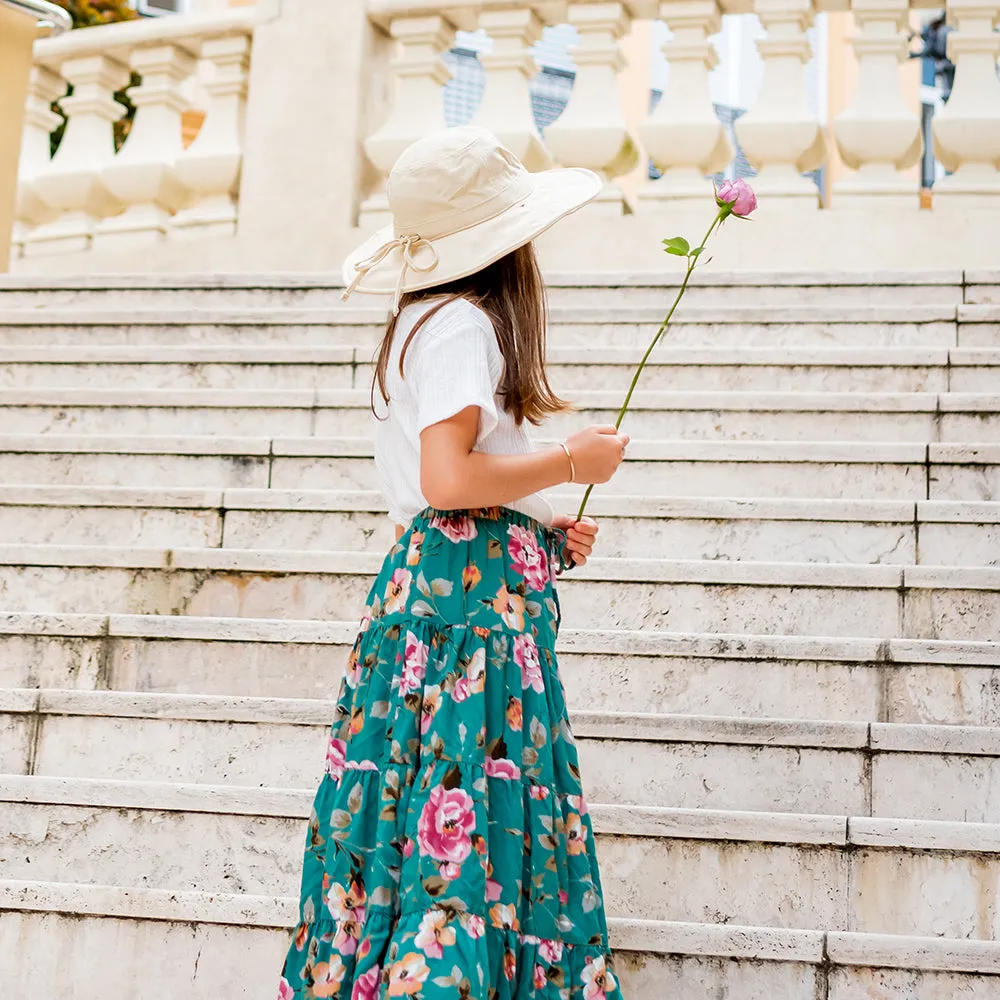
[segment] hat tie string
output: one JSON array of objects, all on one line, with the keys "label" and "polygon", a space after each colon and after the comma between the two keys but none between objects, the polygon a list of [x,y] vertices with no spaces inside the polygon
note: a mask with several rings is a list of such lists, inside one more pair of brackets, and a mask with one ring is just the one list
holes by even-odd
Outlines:
[{"label": "hat tie string", "polygon": [[[426,274],[436,268],[439,262],[438,252],[431,242],[416,234],[404,234],[385,243],[369,256],[354,263],[355,277],[342,294],[342,301],[347,300],[370,270],[376,266],[397,248],[401,250],[403,260],[393,300],[392,316],[398,315],[406,276],[408,269]],[[433,259],[426,265],[420,264],[413,253],[422,247],[429,249]]]}]

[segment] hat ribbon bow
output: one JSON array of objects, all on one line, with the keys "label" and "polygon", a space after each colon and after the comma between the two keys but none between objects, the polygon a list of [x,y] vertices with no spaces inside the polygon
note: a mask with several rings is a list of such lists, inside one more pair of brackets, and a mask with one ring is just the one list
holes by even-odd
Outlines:
[{"label": "hat ribbon bow", "polygon": [[[416,234],[404,234],[385,243],[370,255],[354,263],[355,277],[342,294],[342,300],[346,301],[369,271],[385,259],[397,248],[402,251],[402,263],[393,301],[393,315],[399,315],[400,301],[408,269],[426,274],[436,268],[439,262],[438,252],[430,241]],[[413,253],[423,247],[429,249],[433,259],[427,264],[420,264]]]}]

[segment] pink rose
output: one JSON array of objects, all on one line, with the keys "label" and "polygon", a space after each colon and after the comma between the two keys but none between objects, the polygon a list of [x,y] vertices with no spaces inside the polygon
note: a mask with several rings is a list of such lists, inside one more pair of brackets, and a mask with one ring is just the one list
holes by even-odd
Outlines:
[{"label": "pink rose", "polygon": [[404,696],[409,693],[418,689],[425,676],[429,647],[415,636],[412,632],[407,630],[404,653],[404,663],[400,683],[400,694]]},{"label": "pink rose", "polygon": [[729,204],[732,208],[732,213],[740,217],[748,217],[757,207],[757,200],[755,194],[749,184],[743,179],[739,179],[734,182],[727,180],[723,182],[716,192],[716,201],[721,206]]},{"label": "pink rose", "polygon": [[515,638],[513,652],[515,663],[521,668],[523,688],[530,688],[538,693],[544,693],[544,684],[537,647],[533,638],[529,633],[522,633]]},{"label": "pink rose", "polygon": [[355,980],[350,1000],[377,1000],[381,976],[381,968],[376,965]]},{"label": "pink rose", "polygon": [[471,834],[475,827],[475,819],[472,796],[460,788],[447,789],[438,784],[431,792],[418,820],[418,839],[421,852],[439,861],[462,863],[471,853]]},{"label": "pink rose", "polygon": [[286,978],[281,977],[279,984],[277,996],[277,1000],[294,1000],[294,992]]},{"label": "pink rose", "polygon": [[547,554],[538,544],[534,534],[520,525],[513,524],[508,527],[509,540],[508,550],[514,569],[523,576],[528,587],[535,591],[543,591],[551,579]]},{"label": "pink rose", "polygon": [[549,964],[557,964],[562,960],[563,952],[563,943],[557,940],[543,939],[539,945],[539,954],[542,959]]},{"label": "pink rose", "polygon": [[430,526],[436,528],[452,542],[469,541],[477,537],[477,529],[475,521],[471,518],[464,515],[458,515],[451,517],[439,516],[432,517]]},{"label": "pink rose", "polygon": [[490,776],[496,777],[508,780],[520,780],[521,774],[520,768],[511,760],[502,758],[500,759],[486,758],[485,763],[485,773]]},{"label": "pink rose", "polygon": [[346,760],[346,741],[338,738],[331,738],[328,744],[325,767],[326,773],[335,781],[340,781],[344,772]]},{"label": "pink rose", "polygon": [[533,985],[536,990],[540,990],[545,987],[547,981],[545,968],[541,964],[536,964],[534,968],[533,979]]}]

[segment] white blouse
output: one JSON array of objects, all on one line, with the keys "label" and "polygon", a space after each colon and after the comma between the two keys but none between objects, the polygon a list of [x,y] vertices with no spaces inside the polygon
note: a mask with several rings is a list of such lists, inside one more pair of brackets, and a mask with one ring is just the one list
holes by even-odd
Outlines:
[{"label": "white blouse", "polygon": [[[475,449],[488,454],[527,454],[534,450],[524,422],[519,427],[496,393],[505,365],[490,319],[481,309],[461,298],[441,308],[421,326],[406,351],[403,379],[399,371],[399,354],[413,326],[437,300],[431,299],[407,306],[399,314],[386,375],[386,388],[391,401],[385,404],[376,386],[375,462],[391,520],[403,526],[429,505],[420,490],[420,433],[429,426],[449,418],[472,405],[480,407],[480,424]],[[535,494],[504,505],[526,514],[550,526],[554,511],[543,495]]]}]

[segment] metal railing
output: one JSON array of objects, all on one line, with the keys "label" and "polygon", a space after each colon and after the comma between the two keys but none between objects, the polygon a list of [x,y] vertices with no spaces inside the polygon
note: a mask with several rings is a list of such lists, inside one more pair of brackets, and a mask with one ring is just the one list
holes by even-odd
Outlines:
[{"label": "metal railing", "polygon": [[63,8],[46,0],[0,0],[0,4],[26,13],[35,17],[41,30],[46,31],[51,35],[57,35],[69,30],[73,27],[72,19],[69,13]]}]

